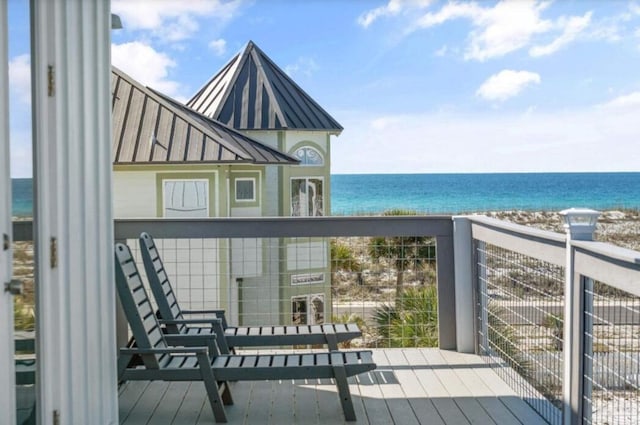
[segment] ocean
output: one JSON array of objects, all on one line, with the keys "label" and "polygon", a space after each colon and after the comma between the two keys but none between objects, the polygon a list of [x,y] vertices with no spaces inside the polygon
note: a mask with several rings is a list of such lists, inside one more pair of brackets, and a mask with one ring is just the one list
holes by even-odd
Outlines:
[{"label": "ocean", "polygon": [[640,209],[640,173],[629,173],[507,173],[485,174],[405,174],[333,175],[331,182],[331,207],[333,215],[344,215],[378,213],[391,209],[402,209],[428,213],[448,213],[457,214],[473,212],[512,210],[557,211],[572,207],[581,207],[602,210],[620,208]]},{"label": "ocean", "polygon": [[[377,174],[331,175],[331,211],[333,215],[376,214],[392,209],[401,209],[424,213],[445,213],[458,214],[472,212],[510,210],[557,211],[572,207],[582,207],[603,210],[621,208],[640,209],[640,172],[627,173],[507,173],[485,174]],[[13,201],[13,216],[32,216],[32,179],[12,179]]]}]

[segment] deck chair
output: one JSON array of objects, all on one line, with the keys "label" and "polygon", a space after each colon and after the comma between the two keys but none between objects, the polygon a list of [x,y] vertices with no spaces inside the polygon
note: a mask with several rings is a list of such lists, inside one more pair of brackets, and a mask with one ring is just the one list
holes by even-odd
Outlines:
[{"label": "deck chair", "polygon": [[201,347],[169,347],[155,315],[130,250],[126,245],[118,243],[115,247],[116,283],[118,293],[135,341],[135,348],[121,348],[118,363],[118,379],[123,382],[129,380],[203,381],[216,422],[227,422],[223,404],[233,404],[228,381],[302,379],[324,379],[331,378],[335,380],[346,421],[356,421],[355,414],[347,381],[347,377],[370,371],[376,368],[371,351],[360,351],[299,354],[264,355],[220,355],[216,342],[216,335],[202,336],[211,341]]},{"label": "deck chair", "polygon": [[193,333],[197,334],[208,331],[192,326],[195,322],[186,320],[184,315],[199,314],[210,314],[220,319],[224,330],[226,342],[232,351],[234,347],[326,344],[330,350],[338,350],[338,343],[360,337],[362,333],[357,324],[334,324],[312,325],[282,326],[253,326],[235,327],[229,326],[224,315],[224,310],[214,310],[196,311],[182,310],[178,303],[162,261],[152,237],[144,231],[139,238],[141,251],[144,265],[151,289],[157,304],[160,317],[167,323],[167,332],[185,334]]}]

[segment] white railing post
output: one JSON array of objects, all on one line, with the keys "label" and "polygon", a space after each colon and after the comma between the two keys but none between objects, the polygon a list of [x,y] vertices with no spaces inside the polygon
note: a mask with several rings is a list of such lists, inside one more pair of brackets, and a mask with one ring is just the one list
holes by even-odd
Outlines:
[{"label": "white railing post", "polygon": [[475,339],[474,294],[477,288],[474,284],[473,277],[473,242],[471,234],[471,222],[468,217],[455,216],[453,222],[454,262],[455,284],[456,333],[457,345],[457,351],[467,353],[475,353]]},{"label": "white railing post", "polygon": [[597,219],[600,213],[594,210],[572,208],[559,212],[564,220],[564,226],[566,233],[566,260],[564,296],[565,304],[564,314],[563,369],[563,424],[568,425],[580,424],[582,417],[583,373],[584,369],[583,342],[584,290],[581,277],[575,273],[574,260],[573,240],[580,241],[588,241],[593,240],[593,235],[596,228]]}]

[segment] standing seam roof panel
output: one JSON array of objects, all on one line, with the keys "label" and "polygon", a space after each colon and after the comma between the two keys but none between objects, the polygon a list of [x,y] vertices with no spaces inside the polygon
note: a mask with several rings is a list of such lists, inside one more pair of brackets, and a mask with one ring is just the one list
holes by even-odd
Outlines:
[{"label": "standing seam roof panel", "polygon": [[260,164],[295,164],[299,161],[293,158],[200,114],[169,98],[141,85],[114,66],[111,79],[113,98],[112,106],[113,130],[112,152],[115,164],[185,163],[218,162],[230,163],[237,162]]},{"label": "standing seam roof panel", "polygon": [[[249,42],[243,52],[237,55],[199,90],[187,105],[211,118],[216,119],[240,129],[286,129],[342,131],[342,126],[338,123],[252,42]],[[230,85],[223,91],[218,91],[214,94],[214,89],[223,84]]]}]

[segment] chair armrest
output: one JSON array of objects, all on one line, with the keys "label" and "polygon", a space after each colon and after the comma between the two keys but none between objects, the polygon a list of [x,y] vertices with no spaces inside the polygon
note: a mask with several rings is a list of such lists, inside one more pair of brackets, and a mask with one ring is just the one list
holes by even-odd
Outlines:
[{"label": "chair armrest", "polygon": [[207,347],[190,347],[186,348],[179,347],[181,348],[165,348],[161,349],[151,348],[120,348],[119,352],[123,355],[129,355],[152,354],[208,354],[209,350]]},{"label": "chair armrest", "polygon": [[211,314],[216,315],[214,316],[222,321],[222,323],[223,329],[227,329],[228,325],[225,314],[225,310],[221,309],[213,309],[211,310],[182,310],[180,311],[184,314]]},{"label": "chair armrest", "polygon": [[186,314],[215,314],[216,316],[223,315],[225,314],[225,310],[221,309],[215,309],[211,310],[181,310],[181,313]]},{"label": "chair armrest", "polygon": [[[160,324],[168,324],[172,325],[190,323],[205,323],[210,324],[213,332],[207,335],[191,335],[175,333],[168,333],[164,334],[165,340],[172,345],[193,345],[194,343],[201,345],[205,345],[209,347],[212,354],[230,354],[230,348],[226,340],[222,321],[218,319],[193,319],[195,320],[159,321]],[[203,340],[202,344],[199,342]]]},{"label": "chair armrest", "polygon": [[[164,337],[167,343],[172,346],[181,346],[210,347],[211,341],[217,342],[217,334],[213,333],[208,335],[193,335],[171,334],[165,334]],[[197,345],[195,342],[198,341]]]},{"label": "chair armrest", "polygon": [[196,324],[222,324],[222,320],[217,318],[211,318],[209,319],[181,319],[169,320],[159,319],[159,323],[163,325],[167,325]]}]

